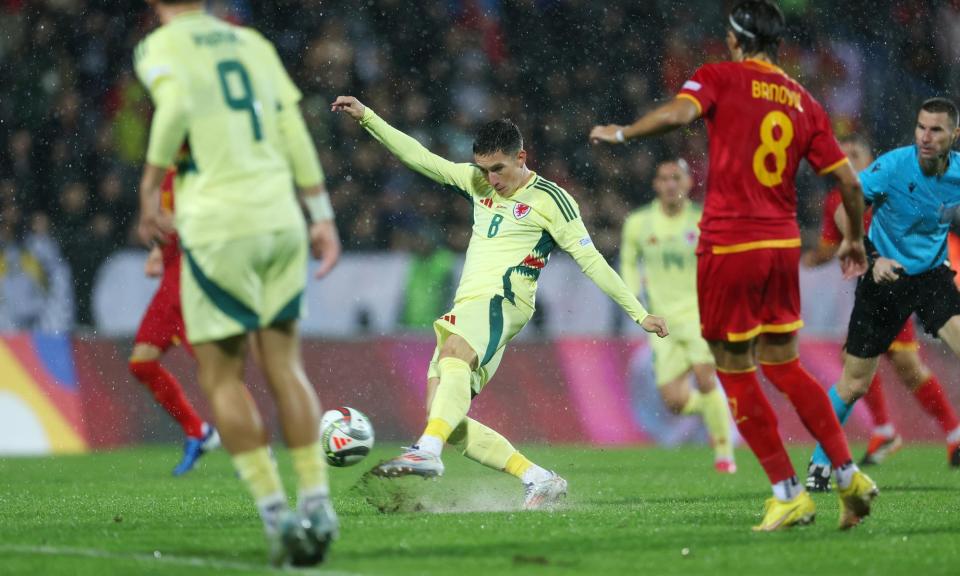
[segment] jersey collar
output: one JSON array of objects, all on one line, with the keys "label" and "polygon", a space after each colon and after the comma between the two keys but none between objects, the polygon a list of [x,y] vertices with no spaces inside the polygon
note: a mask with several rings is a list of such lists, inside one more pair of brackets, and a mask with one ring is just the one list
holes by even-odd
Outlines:
[{"label": "jersey collar", "polygon": [[750,64],[770,72],[778,73],[782,75],[787,76],[784,70],[777,66],[771,63],[761,60],[754,58],[748,58],[743,61],[746,64]]}]

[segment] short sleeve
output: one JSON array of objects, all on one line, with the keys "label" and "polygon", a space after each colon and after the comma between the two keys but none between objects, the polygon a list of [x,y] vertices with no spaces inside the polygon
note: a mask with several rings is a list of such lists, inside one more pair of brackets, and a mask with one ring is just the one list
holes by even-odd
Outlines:
[{"label": "short sleeve", "polygon": [[859,177],[863,191],[864,197],[867,202],[872,204],[882,200],[884,198],[890,174],[893,172],[892,160],[887,154],[877,159],[860,174]]},{"label": "short sleeve", "polygon": [[689,99],[696,105],[701,116],[706,117],[712,113],[722,81],[722,77],[716,65],[707,64],[700,67],[683,85],[676,98]]},{"label": "short sleeve", "polygon": [[843,239],[842,233],[836,224],[834,216],[838,206],[842,203],[842,198],[837,190],[832,190],[825,199],[822,216],[821,229],[821,242],[828,245],[836,245],[841,243]]},{"label": "short sleeve", "polygon": [[134,69],[139,80],[152,96],[162,80],[175,77],[175,56],[171,51],[166,49],[163,37],[155,32],[140,42],[134,49]]},{"label": "short sleeve", "polygon": [[812,101],[810,108],[813,118],[813,132],[806,158],[816,172],[820,175],[826,175],[848,162],[835,137],[828,116],[821,106],[816,101]]}]

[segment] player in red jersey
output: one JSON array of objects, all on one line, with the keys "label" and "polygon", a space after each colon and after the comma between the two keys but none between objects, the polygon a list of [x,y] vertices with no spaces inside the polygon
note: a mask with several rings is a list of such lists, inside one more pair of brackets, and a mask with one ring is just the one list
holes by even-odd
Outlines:
[{"label": "player in red jersey", "polygon": [[859,181],[833,135],[827,115],[811,94],[774,64],[786,22],[779,8],[768,1],[748,0],[736,5],[727,18],[727,43],[733,61],[704,65],[684,84],[678,96],[628,126],[612,125],[593,127],[591,141],[613,143],[665,133],[704,117],[708,128],[710,162],[698,254],[698,294],[702,334],[710,344],[735,422],[772,483],[774,496],[767,501],[764,517],[755,530],[769,531],[813,521],[816,506],[799,481],[778,432],[776,416],[760,387],[755,363],[758,359],[766,377],[789,398],[807,429],[823,445],[836,471],[841,503],[840,528],[855,526],[868,512],[877,487],[852,461],[846,439],[824,389],[799,363],[796,331],[801,327],[799,283],[800,236],[796,216],[795,175],[803,157],[821,174],[833,174],[839,182],[844,205],[853,225],[837,252],[846,275],[862,274],[866,269],[862,224],[863,200]]},{"label": "player in red jersey", "polygon": [[[172,346],[183,344],[192,355],[186,335],[181,309],[180,290],[181,255],[177,235],[171,232],[167,243],[152,247],[145,266],[146,275],[153,277],[162,277],[160,284],[144,315],[134,341],[134,346],[129,362],[129,370],[141,383],[151,391],[155,399],[181,426],[186,436],[183,457],[173,471],[173,476],[179,476],[191,470],[199,458],[207,451],[219,446],[219,437],[214,427],[202,420],[185,396],[177,379],[159,364],[160,357]],[[165,176],[161,190],[161,207],[171,214],[173,210],[173,186],[176,170],[170,169]]]},{"label": "player in red jersey", "polygon": [[[947,436],[957,431],[960,423],[955,412],[937,379],[920,357],[913,321],[909,319],[888,349],[887,356],[893,365],[901,381],[913,394],[924,410],[935,418]],[[866,453],[861,461],[861,465],[879,464],[889,455],[900,447],[902,441],[889,417],[880,377],[877,372],[864,399],[873,418],[875,426]],[[833,259],[843,239],[843,235],[836,223],[834,216],[841,203],[840,191],[834,187],[826,197],[822,215],[820,243],[816,249],[806,252],[800,261],[806,266],[813,267],[821,265]],[[865,169],[874,161],[869,143],[860,135],[854,134],[840,139],[841,146],[857,173]],[[829,490],[829,466],[815,457],[810,465],[806,482],[806,489],[817,492]],[[864,214],[864,230],[869,228],[872,211],[868,209]]]}]

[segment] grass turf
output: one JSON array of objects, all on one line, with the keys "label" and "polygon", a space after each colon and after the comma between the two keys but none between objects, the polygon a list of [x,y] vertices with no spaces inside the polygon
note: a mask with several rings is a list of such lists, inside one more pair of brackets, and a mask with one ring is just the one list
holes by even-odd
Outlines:
[{"label": "grass turf", "polygon": [[[960,562],[960,471],[948,470],[942,446],[908,446],[886,463],[869,471],[882,489],[874,513],[861,527],[843,534],[836,530],[838,503],[834,494],[815,495],[819,515],[815,525],[773,535],[750,532],[770,491],[755,460],[745,451],[738,452],[740,472],[727,478],[713,472],[708,448],[669,450],[528,446],[530,458],[558,471],[571,482],[567,502],[555,512],[519,512],[522,489],[515,479],[488,470],[449,451],[446,476],[436,481],[363,479],[363,472],[378,459],[393,454],[396,446],[382,447],[360,465],[331,472],[343,532],[321,574],[352,574],[684,574],[955,574]],[[0,574],[247,574],[276,572],[265,567],[265,545],[254,509],[223,452],[208,455],[197,470],[178,480],[168,476],[179,454],[173,446],[154,446],[107,453],[63,457],[0,459]],[[284,452],[278,454],[290,494],[294,493],[290,464]],[[796,465],[806,461],[808,447],[792,451]]]}]

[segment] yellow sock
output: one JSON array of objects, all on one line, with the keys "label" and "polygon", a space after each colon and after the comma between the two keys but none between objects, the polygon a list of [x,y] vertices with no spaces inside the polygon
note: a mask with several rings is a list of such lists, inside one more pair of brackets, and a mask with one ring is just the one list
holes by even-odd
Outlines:
[{"label": "yellow sock", "polygon": [[235,454],[232,459],[234,466],[242,480],[254,498],[258,503],[277,494],[283,494],[283,487],[275,464],[271,458],[267,447],[262,447],[251,451]]},{"label": "yellow sock", "polygon": [[329,493],[327,464],[320,441],[311,445],[289,450],[298,479],[298,494],[302,496],[306,494],[321,493],[325,494]]},{"label": "yellow sock", "polygon": [[504,471],[518,478],[522,478],[525,472],[530,469],[534,464],[518,451],[512,454],[508,460],[504,469]]},{"label": "yellow sock", "polygon": [[703,396],[698,390],[691,389],[689,393],[688,400],[682,409],[680,414],[687,415],[703,412]]},{"label": "yellow sock", "polygon": [[[506,471],[515,475],[509,468],[512,457],[519,454],[507,439],[492,429],[470,418],[465,418],[448,440],[450,444],[457,447],[467,457],[481,464],[499,471]],[[529,462],[527,467],[520,471],[521,475],[529,466]]]},{"label": "yellow sock", "polygon": [[470,406],[471,396],[471,370],[468,363],[458,358],[446,357],[439,360],[440,381],[435,394],[429,412],[428,425],[423,434],[439,438],[442,442],[446,442],[454,430],[465,418]]},{"label": "yellow sock", "polygon": [[703,421],[712,440],[717,458],[729,459],[733,458],[733,447],[731,439],[730,418],[728,405],[719,388],[715,388],[713,391],[701,395],[701,410]]}]

